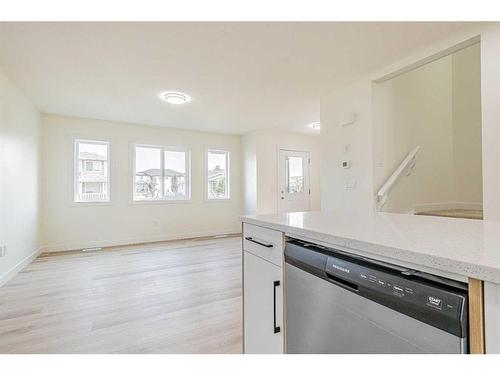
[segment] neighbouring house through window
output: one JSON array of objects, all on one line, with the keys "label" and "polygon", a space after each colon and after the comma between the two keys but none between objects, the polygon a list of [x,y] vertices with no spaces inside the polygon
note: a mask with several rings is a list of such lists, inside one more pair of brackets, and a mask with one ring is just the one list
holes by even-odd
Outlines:
[{"label": "neighbouring house through window", "polygon": [[229,168],[229,152],[221,150],[207,150],[207,181],[208,199],[230,199]]},{"label": "neighbouring house through window", "polygon": [[138,201],[145,200],[185,200],[190,199],[190,154],[188,150],[175,147],[149,146],[135,146],[134,171],[134,200]]},{"label": "neighbouring house through window", "polygon": [[109,189],[110,182],[109,171],[109,142],[100,141],[75,140],[75,174],[74,179],[75,183],[74,194],[74,202],[109,202],[110,198]]}]

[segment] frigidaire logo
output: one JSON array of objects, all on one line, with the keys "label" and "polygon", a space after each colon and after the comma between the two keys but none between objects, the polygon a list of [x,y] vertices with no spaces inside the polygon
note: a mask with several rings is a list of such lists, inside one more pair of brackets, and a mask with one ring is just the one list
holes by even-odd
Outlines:
[{"label": "frigidaire logo", "polygon": [[346,273],[350,273],[350,270],[346,268],[342,267],[332,263],[332,267],[336,269]]},{"label": "frigidaire logo", "polygon": [[428,303],[436,307],[440,308],[441,306],[442,300],[438,298],[432,296],[428,296]]}]

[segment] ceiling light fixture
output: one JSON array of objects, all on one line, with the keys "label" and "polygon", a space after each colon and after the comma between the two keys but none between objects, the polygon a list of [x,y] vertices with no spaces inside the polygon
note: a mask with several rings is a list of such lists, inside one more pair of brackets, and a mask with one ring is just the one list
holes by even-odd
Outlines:
[{"label": "ceiling light fixture", "polygon": [[190,101],[191,101],[191,97],[183,93],[179,92],[164,92],[160,94],[160,98],[167,103],[177,105],[186,103]]},{"label": "ceiling light fixture", "polygon": [[309,125],[312,129],[316,130],[320,130],[321,126],[320,122],[314,122]]}]

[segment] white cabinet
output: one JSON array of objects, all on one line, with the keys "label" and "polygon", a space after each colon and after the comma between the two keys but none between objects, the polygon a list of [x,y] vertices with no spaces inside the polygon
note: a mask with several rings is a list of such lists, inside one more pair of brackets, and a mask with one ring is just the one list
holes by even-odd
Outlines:
[{"label": "white cabinet", "polygon": [[500,354],[500,284],[497,284],[489,282],[485,282],[484,285],[485,330],[485,346],[487,354]]},{"label": "white cabinet", "polygon": [[283,314],[282,281],[282,268],[268,261],[249,252],[243,251],[244,273],[244,343],[245,353],[262,354],[279,354],[283,353]]}]

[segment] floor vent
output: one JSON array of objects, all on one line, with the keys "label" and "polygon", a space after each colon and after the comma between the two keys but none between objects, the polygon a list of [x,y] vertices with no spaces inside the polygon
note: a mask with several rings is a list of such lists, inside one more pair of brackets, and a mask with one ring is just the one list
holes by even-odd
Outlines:
[{"label": "floor vent", "polygon": [[87,252],[100,251],[102,250],[102,247],[97,247],[95,248],[88,248],[80,250],[83,252]]}]

